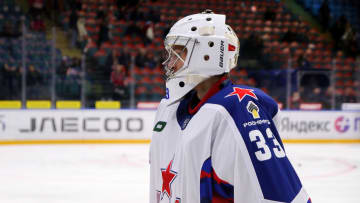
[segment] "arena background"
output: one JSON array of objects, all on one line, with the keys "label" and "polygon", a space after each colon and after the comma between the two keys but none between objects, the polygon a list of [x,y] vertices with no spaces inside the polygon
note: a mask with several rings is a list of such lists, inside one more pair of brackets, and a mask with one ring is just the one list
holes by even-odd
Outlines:
[{"label": "arena background", "polygon": [[[360,134],[360,2],[347,0],[238,0],[188,0],[152,0],[144,1],[105,0],[0,0],[0,160],[4,166],[0,171],[0,178],[7,184],[0,187],[0,202],[56,202],[99,202],[109,195],[108,202],[143,202],[147,200],[147,156],[156,108],[165,93],[165,86],[162,66],[164,45],[163,40],[172,24],[182,17],[208,9],[227,15],[227,22],[235,31],[241,43],[238,66],[231,72],[232,82],[261,88],[278,102],[282,112],[279,130],[299,171],[315,200],[322,202],[360,202],[360,198],[355,189],[360,187],[354,180],[359,180]],[[107,180],[115,176],[107,174],[109,168],[114,175],[119,171],[125,176],[115,177],[118,182],[112,183],[95,179],[94,183],[109,190],[97,193],[92,189],[84,189],[93,175],[101,175]],[[85,170],[100,169],[98,173],[85,173],[84,177],[72,181],[74,174],[79,174],[76,168],[70,168],[76,161]],[[82,189],[76,190],[87,198],[76,198],[68,192],[70,182]],[[56,175],[60,190],[48,186]],[[321,183],[333,188],[329,193],[321,189]],[[40,191],[32,190],[30,185],[39,185]],[[126,189],[128,180],[134,185]],[[115,187],[123,188],[120,192]],[[62,169],[69,170],[63,174]]]}]

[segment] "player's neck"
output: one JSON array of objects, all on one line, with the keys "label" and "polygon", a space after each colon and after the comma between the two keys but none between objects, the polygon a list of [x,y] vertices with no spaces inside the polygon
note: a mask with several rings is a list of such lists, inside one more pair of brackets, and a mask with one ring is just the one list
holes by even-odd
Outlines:
[{"label": "player's neck", "polygon": [[222,76],[213,76],[215,77],[211,77],[206,80],[202,82],[194,88],[196,90],[197,96],[199,100],[202,100],[207,93]]},{"label": "player's neck", "polygon": [[[225,79],[226,81],[227,77],[223,75],[221,76],[217,76],[210,78],[203,82],[195,88],[195,89],[197,93],[197,97],[199,97],[199,99],[195,107],[193,109],[193,104],[190,103],[189,106],[189,113],[191,114],[195,114],[206,101],[215,94],[221,89],[221,84]],[[200,91],[200,95],[199,93]]]}]

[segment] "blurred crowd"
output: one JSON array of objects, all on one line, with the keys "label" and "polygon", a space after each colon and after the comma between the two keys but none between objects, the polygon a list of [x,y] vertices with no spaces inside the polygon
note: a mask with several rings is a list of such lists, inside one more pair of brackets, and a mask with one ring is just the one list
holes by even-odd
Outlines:
[{"label": "blurred crowd", "polygon": [[[331,12],[329,5],[329,0],[324,0],[319,9],[319,13],[318,15],[320,23],[324,32],[329,31],[331,34],[334,41],[334,50],[340,50],[344,51],[345,55],[351,57],[355,57],[359,55],[360,41],[360,35],[359,31],[356,31],[353,26],[346,17],[344,13],[338,19],[332,19]],[[333,24],[330,23],[336,20]]]},{"label": "blurred crowd", "polygon": [[[89,100],[119,100],[128,105],[132,91],[136,93],[154,90],[148,85],[141,86],[143,76],[137,76],[137,70],[154,72],[161,70],[163,39],[166,35],[172,23],[177,20],[180,8],[174,9],[167,8],[168,3],[162,1],[86,0],[67,0],[61,1],[27,0],[28,10],[12,23],[6,19],[0,33],[0,38],[20,38],[23,24],[33,33],[47,33],[48,27],[54,25],[61,28],[66,34],[70,47],[82,50],[85,58],[70,57],[58,50],[59,57],[56,61],[56,90],[58,98],[79,100],[83,93]],[[346,77],[347,72],[356,70],[356,60],[359,56],[359,34],[343,14],[334,21],[331,16],[328,1],[324,0],[319,10],[318,18],[323,30],[317,32],[299,17],[286,10],[282,3],[271,1],[269,8],[261,2],[243,1],[235,6],[239,13],[230,13],[228,20],[235,25],[235,30],[239,36],[241,43],[239,62],[234,75],[234,81],[259,87],[270,94],[282,103],[286,103],[287,68],[291,66],[291,98],[292,108],[299,108],[299,103],[321,103],[324,108],[331,108],[332,94],[336,94],[336,102],[360,102],[355,88],[358,82],[355,74],[350,82],[336,82],[337,86],[331,86],[331,72],[318,73],[297,78],[299,71],[324,70],[334,70],[332,59],[340,59],[334,66],[349,67],[343,69],[339,80]],[[43,99],[47,93],[39,87],[49,85],[50,70],[39,67],[51,64],[49,59],[44,59],[43,63],[37,61],[28,63],[26,82],[28,99]],[[19,99],[21,88],[21,69],[19,63],[11,63],[11,59],[0,64],[1,73],[0,77],[5,91],[0,97],[4,99]],[[331,39],[324,39],[323,34],[327,32],[331,33]],[[19,5],[13,12],[21,13]],[[87,86],[82,92],[82,84]],[[160,85],[164,90],[164,81]],[[141,99],[149,100],[148,96]],[[81,79],[85,77],[85,84]],[[153,100],[160,100],[159,96]],[[5,17],[0,15],[0,20]],[[149,80],[155,80],[155,76]]]}]

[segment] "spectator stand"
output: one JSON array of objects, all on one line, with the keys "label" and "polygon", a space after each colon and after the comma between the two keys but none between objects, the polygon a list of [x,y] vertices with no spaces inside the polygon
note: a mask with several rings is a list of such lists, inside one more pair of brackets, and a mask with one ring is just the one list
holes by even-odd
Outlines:
[{"label": "spectator stand", "polygon": [[[125,82],[129,87],[130,99],[135,98],[140,101],[158,101],[165,95],[163,75],[161,65],[161,52],[163,48],[163,40],[172,24],[178,20],[180,16],[201,12],[205,8],[211,9],[216,13],[225,13],[227,17],[227,22],[232,25],[241,42],[239,63],[232,73],[235,83],[245,84],[259,87],[277,99],[280,103],[285,104],[289,95],[283,94],[289,86],[291,95],[301,90],[296,75],[299,70],[334,71],[334,80],[329,79],[334,86],[324,90],[326,94],[331,95],[337,92],[339,99],[346,94],[350,97],[342,97],[354,101],[353,92],[344,90],[356,87],[358,78],[356,73],[359,68],[354,57],[349,57],[346,52],[333,52],[337,45],[329,42],[317,31],[299,17],[295,15],[280,2],[273,0],[252,1],[248,0],[238,1],[225,1],[205,0],[185,2],[178,0],[145,1],[138,3],[131,3],[122,4],[114,0],[77,0],[73,10],[69,5],[60,15],[60,21],[72,44],[74,35],[78,35],[76,46],[82,49],[84,54],[84,77],[86,81],[79,81],[81,71],[78,64],[76,68],[67,62],[57,67],[58,77],[57,81],[58,97],[64,99],[75,99],[80,98],[81,94],[85,95],[86,107],[94,107],[97,100],[105,101],[118,99],[114,97],[115,88],[110,76],[119,64],[125,66]],[[44,46],[40,37],[34,43],[30,43],[34,52],[29,55],[27,60],[36,66],[40,71],[49,73],[49,60],[43,53],[49,43],[47,40]],[[0,42],[0,52],[7,52],[0,57],[0,62],[12,57],[20,57],[12,53],[4,51],[7,42]],[[59,51],[57,60],[59,65],[63,59]],[[291,79],[287,81],[287,76],[290,70]],[[311,87],[313,91],[317,92],[316,87]],[[322,108],[329,108],[326,103]],[[84,91],[80,92],[82,83]],[[21,48],[14,46],[16,50]],[[248,50],[257,50],[252,52]]]}]

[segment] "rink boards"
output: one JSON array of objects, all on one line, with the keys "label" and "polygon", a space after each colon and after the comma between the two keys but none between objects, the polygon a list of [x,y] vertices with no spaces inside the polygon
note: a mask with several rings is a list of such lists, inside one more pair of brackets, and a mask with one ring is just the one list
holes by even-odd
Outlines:
[{"label": "rink boards", "polygon": [[[149,143],[151,138],[151,133],[153,129],[155,115],[156,111],[152,110],[90,110],[0,110],[0,144],[31,144],[74,143]],[[278,129],[282,138],[287,142],[322,143],[331,142],[360,143],[360,111],[282,111],[278,124]],[[251,125],[257,125],[256,122]]]}]

